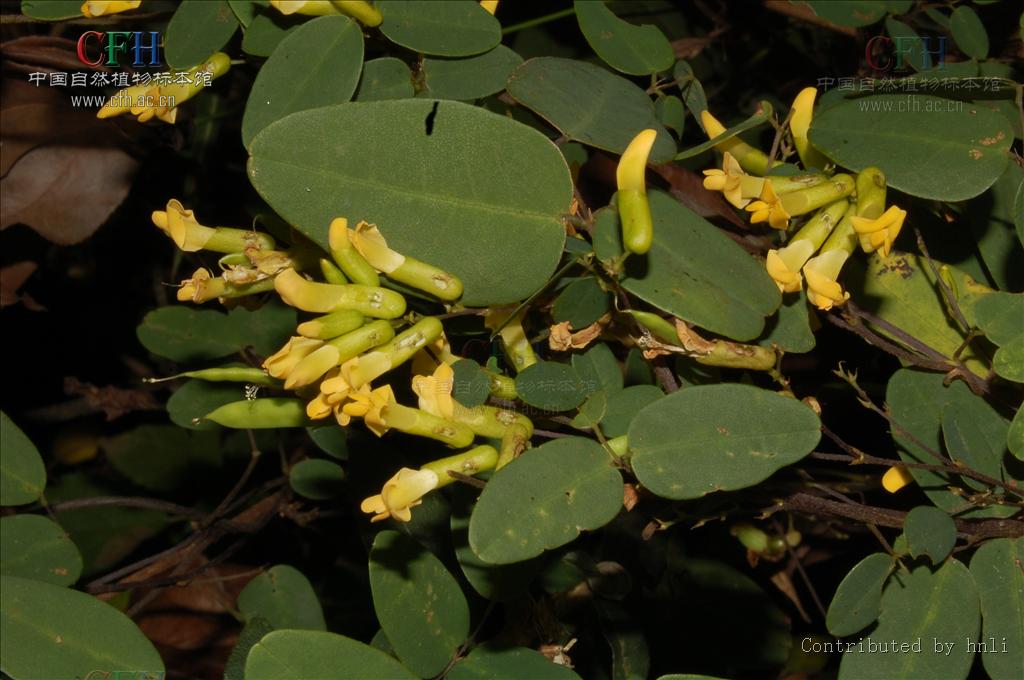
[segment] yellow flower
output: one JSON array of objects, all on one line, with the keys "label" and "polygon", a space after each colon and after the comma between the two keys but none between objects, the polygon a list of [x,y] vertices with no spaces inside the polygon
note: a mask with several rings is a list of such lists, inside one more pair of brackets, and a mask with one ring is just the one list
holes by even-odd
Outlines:
[{"label": "yellow flower", "polygon": [[328,343],[317,348],[303,358],[289,371],[284,385],[285,389],[292,390],[311,384],[320,378],[331,369],[337,366],[340,354],[337,348]]},{"label": "yellow flower", "polygon": [[293,336],[283,347],[264,361],[262,367],[272,376],[279,379],[285,379],[298,364],[302,360],[324,344],[321,340],[307,338],[300,336]]},{"label": "yellow flower", "polygon": [[[208,60],[184,72],[184,83],[172,82],[168,84],[158,85],[152,83],[136,85],[120,90],[111,97],[97,113],[97,118],[103,119],[120,115],[129,112],[137,117],[139,122],[146,122],[155,117],[165,122],[172,124],[176,122],[177,107],[202,91],[208,82],[198,74],[209,74],[209,81],[218,78],[230,69],[230,58],[224,52],[216,52]],[[171,78],[173,82],[179,73],[174,73]]]},{"label": "yellow flower", "polygon": [[119,13],[139,8],[141,4],[141,0],[87,0],[81,7],[81,11],[84,17],[91,18]]},{"label": "yellow flower", "polygon": [[851,295],[843,290],[837,279],[843,265],[849,256],[847,251],[840,249],[834,249],[812,258],[804,265],[803,272],[808,288],[808,298],[810,302],[822,310],[828,310],[837,305],[842,305]]},{"label": "yellow flower", "polygon": [[183,252],[198,252],[212,237],[217,230],[199,224],[192,210],[186,210],[179,200],[172,199],[167,202],[166,211],[154,211],[151,216],[153,223],[168,235]]},{"label": "yellow flower", "polygon": [[882,481],[883,488],[890,493],[895,493],[914,480],[908,469],[902,466],[898,465],[889,468],[883,476]]},{"label": "yellow flower", "polygon": [[349,417],[357,417],[362,418],[369,429],[379,437],[386,433],[390,427],[384,422],[384,409],[395,402],[393,391],[388,384],[372,390],[367,389],[353,392],[348,395],[349,400],[342,408],[342,414]]},{"label": "yellow flower", "polygon": [[422,497],[437,487],[439,482],[437,474],[429,470],[414,470],[410,468],[402,468],[384,484],[381,494],[369,497],[362,501],[360,508],[363,512],[373,514],[372,522],[392,518],[407,523],[411,518],[411,508],[422,504]]},{"label": "yellow flower", "polygon": [[522,326],[522,321],[525,315],[526,309],[521,310],[514,318],[510,318],[516,309],[515,305],[488,308],[485,318],[485,327],[492,331],[501,328],[499,332],[506,353],[517,372],[521,371],[537,362],[537,358]]},{"label": "yellow flower", "polygon": [[500,0],[480,0],[480,6],[486,11],[491,14],[494,15]]},{"label": "yellow flower", "polygon": [[827,159],[809,142],[808,135],[813,116],[813,110],[817,89],[813,87],[807,87],[799,92],[792,105],[792,114],[790,118],[789,125],[797,151],[805,168],[817,167],[822,170],[827,163]]},{"label": "yellow flower", "polygon": [[404,256],[389,248],[385,239],[377,226],[362,221],[354,229],[348,229],[347,234],[353,246],[369,264],[379,271],[388,274],[393,272],[404,264],[406,260]]},{"label": "yellow flower", "polygon": [[745,206],[746,211],[751,212],[751,223],[767,222],[773,229],[786,230],[789,225],[790,215],[783,206],[780,197],[775,191],[771,182],[766,180],[763,185],[759,200],[752,202]]},{"label": "yellow flower", "polygon": [[285,15],[298,14],[310,16],[336,15],[341,13],[329,0],[270,0],[270,5]]},{"label": "yellow flower", "polygon": [[786,247],[769,250],[766,259],[766,267],[769,274],[777,284],[781,292],[789,293],[801,291],[802,279],[799,271],[813,254],[815,249],[814,244],[807,240],[796,240]]},{"label": "yellow flower", "polygon": [[[761,151],[744,142],[737,135],[715,145],[715,148],[724,153],[729,152],[746,171],[759,175],[767,174],[768,167],[768,156]],[[707,110],[703,110],[701,114],[701,123],[709,139],[713,139],[725,132],[728,129]],[[779,165],[782,161],[775,161],[772,166]]]},{"label": "yellow flower", "polygon": [[431,376],[416,375],[412,379],[412,389],[418,397],[418,404],[420,409],[436,416],[449,420],[453,419],[455,406],[451,395],[454,381],[454,370],[445,363],[440,363]]},{"label": "yellow flower", "polygon": [[728,202],[734,206],[741,209],[750,203],[750,199],[743,198],[741,190],[741,179],[746,175],[736,159],[730,152],[724,152],[723,157],[722,169],[703,170],[705,177],[703,181],[703,188],[714,191],[720,191]]},{"label": "yellow flower", "polygon": [[411,361],[411,371],[413,375],[426,375],[432,373],[439,361],[450,365],[459,360],[458,356],[454,355],[444,333],[440,337],[425,346],[414,355]]},{"label": "yellow flower", "polygon": [[870,219],[863,217],[851,217],[855,231],[861,236],[861,245],[865,252],[871,252],[878,249],[883,258],[887,257],[896,238],[900,232],[908,212],[893,204],[878,219]]}]

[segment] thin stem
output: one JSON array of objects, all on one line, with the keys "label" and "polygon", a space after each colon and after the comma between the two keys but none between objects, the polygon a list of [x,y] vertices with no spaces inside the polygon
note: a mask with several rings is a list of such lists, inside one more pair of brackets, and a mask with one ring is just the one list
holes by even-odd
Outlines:
[{"label": "thin stem", "polygon": [[155,510],[193,519],[201,519],[206,516],[203,511],[169,502],[156,499],[141,497],[98,496],[87,498],[76,499],[60,502],[49,506],[50,510],[55,513],[94,507],[108,507],[113,506]]},{"label": "thin stem", "polygon": [[503,28],[502,34],[506,35],[520,31],[529,28],[545,24],[575,14],[575,8],[571,7],[553,13],[525,21]]}]

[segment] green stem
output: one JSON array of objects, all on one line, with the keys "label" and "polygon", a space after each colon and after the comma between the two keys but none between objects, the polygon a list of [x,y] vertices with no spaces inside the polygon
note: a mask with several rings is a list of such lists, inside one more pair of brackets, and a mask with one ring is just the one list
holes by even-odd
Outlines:
[{"label": "green stem", "polygon": [[506,35],[536,26],[542,25],[575,14],[575,8],[568,8],[563,10],[539,17],[506,27],[502,30],[502,34]]}]

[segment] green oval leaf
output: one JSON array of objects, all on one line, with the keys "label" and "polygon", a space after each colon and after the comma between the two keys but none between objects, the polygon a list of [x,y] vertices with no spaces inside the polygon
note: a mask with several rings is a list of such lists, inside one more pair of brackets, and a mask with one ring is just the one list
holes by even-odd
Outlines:
[{"label": "green oval leaf", "polygon": [[970,571],[978,590],[982,615],[982,643],[986,644],[985,652],[980,654],[985,670],[993,680],[1013,680],[1024,676],[1024,570],[1020,567],[1024,561],[1024,538],[1011,539],[1003,538],[987,542],[976,551],[970,562]]},{"label": "green oval leaf", "polygon": [[580,376],[572,366],[552,361],[539,361],[520,372],[516,378],[516,390],[521,400],[530,405],[542,410],[556,413],[570,410],[578,406],[582,402],[586,395],[582,388]]},{"label": "green oval leaf", "polygon": [[345,477],[344,470],[336,463],[321,459],[308,459],[298,463],[292,467],[289,473],[289,482],[292,489],[297,493],[307,498],[315,500],[327,500],[338,497],[341,492],[341,486]]},{"label": "green oval leaf", "polygon": [[38,515],[24,514],[0,518],[0,574],[48,582],[60,586],[68,586],[77,581],[82,571],[83,563],[80,553],[63,528],[48,518]]},{"label": "green oval leaf", "polygon": [[39,581],[4,575],[0,579],[0,637],[3,641],[3,672],[14,678],[81,678],[98,671],[130,670],[157,675],[164,673],[164,665],[155,648],[130,619],[113,607],[89,595],[70,589]]},{"label": "green oval leaf", "polygon": [[524,62],[522,57],[503,45],[499,45],[493,49],[480,55],[461,59],[439,58],[427,58],[423,60],[422,69],[425,80],[426,94],[441,99],[470,100],[482,98],[504,90],[509,76],[514,69]]},{"label": "green oval leaf", "polygon": [[283,40],[260,70],[250,92],[242,122],[242,141],[247,147],[258,132],[270,124],[293,112],[348,102],[352,97],[361,76],[364,46],[362,32],[354,21],[344,16],[324,16],[305,23]]},{"label": "green oval leaf", "polygon": [[467,656],[454,665],[445,677],[451,680],[506,680],[514,678],[536,680],[569,680],[580,677],[569,668],[552,662],[540,653],[532,649],[521,647],[501,647],[484,645],[476,648]]},{"label": "green oval leaf", "polygon": [[[953,357],[964,342],[965,336],[951,317],[937,286],[934,274],[927,260],[915,254],[893,252],[886,260],[871,257],[866,263],[858,259],[850,261],[844,270],[844,281],[857,304],[948,357]],[[959,298],[958,302],[969,323],[973,318],[973,305],[988,293],[988,289],[957,268],[949,267]],[[988,374],[987,363],[972,344],[958,355],[970,370],[983,376]],[[901,339],[884,328],[876,328],[878,333],[900,343]],[[944,266],[941,262],[934,261],[936,268]]]},{"label": "green oval leaf", "polygon": [[475,591],[488,600],[503,602],[511,601],[525,593],[542,565],[541,560],[537,559],[509,564],[496,565],[487,563],[476,556],[469,543],[469,528],[472,508],[476,498],[476,492],[465,486],[458,486],[454,489],[455,500],[450,522],[451,534],[456,558],[466,579]]},{"label": "green oval leaf", "polygon": [[1005,379],[1024,384],[1024,332],[1015,338],[998,349],[994,355],[992,367],[996,374]]},{"label": "green oval leaf", "polygon": [[827,612],[826,625],[829,632],[838,637],[851,636],[876,621],[881,610],[882,589],[889,574],[894,566],[894,560],[889,554],[875,553],[865,558],[852,568],[839,585]]},{"label": "green oval leaf", "polygon": [[508,93],[516,100],[542,117],[570,139],[615,153],[622,153],[637,133],[650,127],[658,131],[650,157],[652,162],[667,162],[675,155],[675,144],[670,135],[658,121],[653,104],[647,94],[635,84],[600,67],[577,60],[553,57],[539,57],[527,61],[512,73],[507,84]]},{"label": "green oval leaf", "polygon": [[566,286],[555,300],[552,310],[552,316],[555,322],[569,321],[573,330],[580,330],[595,322],[612,308],[610,294],[601,288],[596,279],[588,276],[573,281]]},{"label": "green oval leaf", "polygon": [[995,292],[980,299],[975,306],[975,312],[976,322],[978,326],[994,344],[1001,346],[1012,341],[1024,331],[1024,294],[1015,294],[1003,292]]},{"label": "green oval leaf", "polygon": [[[997,479],[1003,478],[1002,467],[1009,425],[983,398],[973,394],[965,395],[956,404],[946,408],[942,416],[942,434],[950,458],[972,469]],[[963,481],[978,490],[985,490],[990,485],[964,476]]]},{"label": "green oval leaf", "polygon": [[408,49],[426,54],[452,57],[469,56],[487,51],[498,45],[501,39],[501,27],[496,18],[471,0],[380,0],[376,4],[384,17],[380,30],[390,41]]},{"label": "green oval leaf", "polygon": [[83,3],[76,0],[21,0],[21,11],[25,16],[45,21],[58,21],[68,19],[83,18],[81,8]]},{"label": "green oval leaf", "polygon": [[[567,166],[557,148],[540,133],[512,120],[458,102],[420,100],[344,104],[294,114],[266,128],[250,146],[249,175],[258,191],[285,219],[326,248],[328,223],[337,216],[347,216],[351,223],[363,219],[377,224],[393,249],[451,271],[462,279],[465,290],[462,302],[470,306],[517,302],[546,284],[559,259],[566,235],[559,217],[569,209],[573,190]],[[513,275],[509,273],[509,253],[517,253]]]},{"label": "green oval leaf", "polygon": [[261,57],[269,57],[284,38],[299,28],[309,18],[299,15],[283,15],[280,11],[267,5],[257,9],[254,16],[250,22],[245,28],[242,44],[243,51],[248,54]]},{"label": "green oval leaf", "polygon": [[1007,167],[1009,145],[1013,139],[1012,127],[1005,117],[986,108],[931,96],[913,95],[881,95],[847,100],[832,106],[814,118],[810,131],[810,139],[815,146],[842,167],[856,172],[870,166],[880,167],[884,172],[889,186],[914,196],[945,201],[959,201],[977,196],[993,185]]},{"label": "green oval leaf", "polygon": [[575,0],[574,7],[579,26],[587,41],[601,59],[611,67],[621,72],[633,75],[646,75],[668,70],[674,63],[674,53],[668,40],[658,27],[651,25],[636,26],[617,17],[603,1]]},{"label": "green oval leaf", "polygon": [[820,421],[812,410],[797,400],[747,385],[721,384],[682,389],[644,408],[632,421],[628,435],[632,466],[638,479],[655,494],[672,499],[698,498],[716,491],[729,491],[748,487],[763,481],[779,469],[798,461],[811,452],[820,439]]},{"label": "green oval leaf", "polygon": [[1024,408],[1018,408],[1012,421],[1007,434],[1007,445],[1011,453],[1018,459],[1024,460]]},{"label": "green oval leaf", "polygon": [[254,311],[236,308],[226,314],[210,309],[196,309],[180,305],[162,307],[147,313],[136,332],[139,340],[150,352],[182,363],[189,363],[226,356],[250,346],[260,355],[267,356],[283,345],[294,330],[296,323],[296,312],[292,308],[277,304],[268,304]]},{"label": "green oval leaf", "polygon": [[[876,643],[888,642],[890,647],[887,653],[869,647],[866,641],[843,653],[839,671],[839,680],[890,680],[894,678],[941,678],[955,680],[966,678],[974,658],[974,650],[968,651],[967,642],[975,640],[979,629],[979,601],[974,583],[966,567],[956,559],[949,559],[937,571],[921,564],[908,573],[900,571],[890,577],[883,593],[878,625],[870,632],[870,640]],[[900,646],[906,651],[892,650],[893,644]]]},{"label": "green oval leaf", "polygon": [[168,24],[164,38],[164,55],[169,67],[178,70],[186,70],[201,63],[223,47],[230,39],[239,26],[238,20],[226,0],[182,0]]},{"label": "green oval leaf", "polygon": [[950,29],[954,40],[959,48],[969,57],[981,60],[988,56],[989,48],[989,38],[984,25],[974,10],[966,5],[960,5],[954,9],[950,17]]},{"label": "green oval leaf", "polygon": [[671,95],[662,97],[655,102],[656,114],[659,120],[665,127],[674,131],[677,136],[681,136],[685,126],[686,110],[682,101],[679,97]]},{"label": "green oval leaf", "polygon": [[[763,332],[766,317],[774,313],[781,303],[781,295],[762,265],[718,229],[665,193],[649,189],[648,194],[654,225],[653,245],[645,258],[630,257],[626,260],[622,287],[662,310],[713,332],[741,341],[753,340]],[[599,212],[595,229],[595,249],[601,260],[607,260],[621,253],[621,232],[617,210],[606,209]]]},{"label": "green oval leaf", "polygon": [[45,466],[36,447],[5,413],[0,412],[0,485],[0,506],[21,505],[38,500],[43,492],[47,478]]},{"label": "green oval leaf", "polygon": [[315,631],[278,630],[268,634],[253,646],[245,663],[245,680],[308,680],[315,678],[322,680],[345,680],[349,678],[387,678],[397,680],[414,680],[419,677],[383,652],[362,643],[337,634]]},{"label": "green oval leaf", "polygon": [[956,527],[952,518],[945,512],[933,506],[917,506],[906,515],[903,527],[908,549],[912,557],[927,556],[933,564],[939,564],[949,555],[956,541]]},{"label": "green oval leaf", "polygon": [[346,430],[335,423],[306,428],[311,438],[321,450],[335,459],[348,460],[348,450]]},{"label": "green oval leaf", "polygon": [[101,445],[111,465],[119,472],[136,484],[149,490],[167,492],[178,488],[192,476],[204,474],[221,463],[221,453],[216,433],[191,431],[172,425],[154,425],[146,424],[101,440]]},{"label": "green oval leaf", "polygon": [[804,4],[809,5],[817,16],[828,21],[842,26],[859,27],[870,25],[879,21],[885,16],[886,10],[885,3],[874,0],[805,0]]},{"label": "green oval leaf", "polygon": [[605,390],[610,394],[623,388],[624,382],[623,372],[617,360],[606,343],[599,342],[581,354],[573,354],[571,361],[572,366],[577,372],[580,377],[581,385],[585,395],[589,395],[599,390]]},{"label": "green oval leaf", "polygon": [[484,404],[490,392],[490,380],[487,374],[475,361],[468,359],[460,359],[453,364],[453,377],[452,396],[458,403],[467,408],[472,408]]},{"label": "green oval leaf", "polygon": [[363,65],[363,72],[358,87],[354,96],[354,101],[374,101],[409,98],[414,96],[414,87],[412,81],[412,74],[407,65],[399,59],[392,57],[382,57],[366,61]]},{"label": "green oval leaf", "polygon": [[298,629],[324,631],[326,627],[321,605],[309,581],[300,571],[288,565],[276,565],[252,579],[238,596],[238,610],[249,620],[261,616],[275,629]]},{"label": "green oval leaf", "polygon": [[379,621],[398,658],[420,677],[432,677],[441,672],[469,633],[469,609],[458,584],[440,561],[411,538],[394,531],[383,531],[376,535],[370,555],[369,574],[375,610]]},{"label": "green oval leaf", "polygon": [[581,532],[599,528],[613,519],[622,506],[623,490],[621,475],[611,466],[610,455],[593,440],[576,437],[555,439],[526,452],[496,473],[486,485],[470,521],[469,540],[474,553],[487,563],[504,564],[525,560],[574,540]]},{"label": "green oval leaf", "polygon": [[627,434],[630,424],[635,416],[644,408],[665,396],[664,392],[655,385],[634,385],[608,395],[606,411],[601,422],[602,433],[607,437],[611,438]]},{"label": "green oval leaf", "polygon": [[[947,387],[943,385],[944,375],[909,369],[900,369],[889,380],[886,393],[886,401],[893,419],[900,429],[892,428],[893,437],[899,448],[898,453],[903,461],[911,463],[938,463],[924,447],[942,453],[941,427],[943,414],[947,408],[955,410],[975,397],[962,381],[954,381]],[[993,505],[986,507],[975,507],[965,502],[963,497],[948,490],[950,486],[963,488],[964,483],[958,475],[949,475],[919,468],[909,468],[914,479],[932,503],[940,509],[959,518],[1008,517],[1016,512],[1016,508],[1006,505]]]}]

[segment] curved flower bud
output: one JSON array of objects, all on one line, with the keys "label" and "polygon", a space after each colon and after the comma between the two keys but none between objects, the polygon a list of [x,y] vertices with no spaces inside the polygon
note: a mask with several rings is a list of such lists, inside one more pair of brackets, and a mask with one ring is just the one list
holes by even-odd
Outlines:
[{"label": "curved flower bud", "polygon": [[889,468],[883,476],[882,481],[883,488],[890,493],[895,493],[913,481],[913,478],[908,469],[901,465],[897,465]]},{"label": "curved flower bud", "polygon": [[236,298],[266,292],[273,289],[273,279],[267,278],[249,282],[233,283],[223,276],[219,277],[213,277],[211,272],[204,268],[198,268],[190,278],[182,281],[176,295],[177,300],[183,302],[189,301],[200,304],[216,299]]},{"label": "curved flower bud", "polygon": [[447,473],[451,472],[469,476],[495,468],[498,458],[498,451],[489,445],[479,445],[467,451],[444,458],[433,461],[422,466],[421,470],[434,472],[438,478],[438,488],[448,485],[456,481],[456,477]]},{"label": "curved flower bud", "polygon": [[87,0],[81,7],[81,11],[84,17],[88,18],[92,18],[120,13],[139,8],[141,4],[141,0]]},{"label": "curved flower bud", "polygon": [[358,224],[355,230],[348,229],[347,235],[353,246],[372,267],[394,280],[431,294],[443,300],[456,300],[462,295],[463,286],[458,277],[414,258],[405,256],[389,248],[387,243],[377,226],[363,221]]},{"label": "curved flower bud", "polygon": [[387,319],[400,317],[405,311],[406,307],[405,298],[397,292],[385,289],[354,284],[340,285],[312,282],[306,279],[293,269],[286,269],[275,277],[275,288],[286,304],[305,311],[320,313],[327,313],[343,309],[351,309],[370,317]]},{"label": "curved flower bud", "polygon": [[342,366],[342,374],[352,387],[357,388],[374,380],[388,371],[410,359],[424,346],[440,337],[443,329],[440,321],[434,317],[424,317],[420,321],[396,336],[390,341],[369,352],[346,361]]},{"label": "curved flower bud", "polygon": [[800,272],[806,262],[822,245],[849,209],[849,205],[846,199],[841,199],[817,212],[793,237],[785,247],[768,251],[766,258],[766,267],[769,274],[775,281],[782,292],[798,292],[802,286],[802,279]]},{"label": "curved flower bud", "polygon": [[268,235],[249,230],[220,227],[213,228],[204,226],[197,221],[193,210],[186,210],[178,199],[170,199],[166,206],[166,211],[155,211],[150,215],[154,224],[168,235],[183,252],[195,252],[203,249],[230,254],[242,252],[250,248],[261,250],[272,250],[275,244],[273,239]]},{"label": "curved flower bud", "polygon": [[618,211],[622,227],[623,245],[629,253],[645,254],[650,248],[653,236],[653,222],[647,197],[645,180],[648,157],[656,139],[657,131],[653,129],[645,129],[634,137],[621,156],[616,170]]},{"label": "curved flower bud", "polygon": [[431,376],[416,375],[412,379],[412,389],[417,396],[420,409],[436,416],[451,420],[454,416],[455,404],[451,396],[454,383],[454,371],[447,363],[439,363]]},{"label": "curved flower bud", "polygon": [[824,169],[828,162],[827,158],[813,146],[808,138],[808,132],[812,121],[814,104],[818,89],[809,86],[799,92],[792,105],[792,112],[789,119],[789,125],[798,154],[805,168],[812,168]]},{"label": "curved flower bud", "polygon": [[706,178],[702,181],[704,188],[713,191],[720,191],[726,200],[735,207],[741,209],[750,203],[750,199],[742,197],[741,180],[746,174],[734,156],[728,152],[723,152],[722,169],[711,169],[702,171]]},{"label": "curved flower bud", "polygon": [[380,285],[379,277],[376,271],[353,246],[348,234],[348,222],[346,218],[336,218],[329,224],[328,235],[329,249],[334,260],[345,275],[357,284],[376,287]]},{"label": "curved flower bud", "polygon": [[414,470],[410,468],[402,468],[384,484],[381,494],[369,497],[362,501],[360,507],[363,512],[372,514],[371,523],[391,518],[398,521],[407,522],[411,520],[411,508],[421,505],[423,496],[438,487],[439,479],[437,474],[430,470]]},{"label": "curved flower bud", "polygon": [[894,204],[877,219],[870,219],[863,217],[852,217],[853,227],[860,236],[860,242],[865,252],[871,252],[877,249],[883,258],[887,257],[895,240],[902,228],[907,212]]},{"label": "curved flower bud", "polygon": [[340,353],[336,347],[327,344],[317,348],[298,362],[288,373],[284,385],[285,389],[292,390],[311,384],[320,378],[331,369],[339,365],[339,360]]},{"label": "curved flower bud", "polygon": [[[741,140],[738,135],[714,145],[722,153],[729,152],[746,171],[757,175],[766,175],[768,168],[768,158],[766,154]],[[701,112],[701,123],[709,139],[713,139],[728,130],[707,109]],[[772,165],[780,165],[781,161],[777,161]]]},{"label": "curved flower bud", "polygon": [[304,337],[323,339],[325,340],[338,337],[361,327],[365,320],[362,314],[353,310],[340,310],[312,319],[298,325],[297,332]]},{"label": "curved flower bud", "polygon": [[323,341],[293,335],[284,346],[264,361],[262,365],[269,375],[279,379],[285,379],[296,365],[304,358],[323,345]]}]

